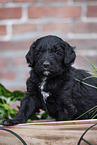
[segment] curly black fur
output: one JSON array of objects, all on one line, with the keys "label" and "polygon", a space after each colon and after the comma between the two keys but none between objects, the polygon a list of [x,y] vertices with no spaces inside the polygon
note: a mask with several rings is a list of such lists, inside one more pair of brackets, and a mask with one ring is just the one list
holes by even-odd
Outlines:
[{"label": "curly black fur", "polygon": [[[71,67],[76,57],[74,50],[74,47],[71,47],[68,43],[64,41],[60,38],[55,36],[49,36],[43,37],[34,42],[31,46],[29,51],[26,56],[27,62],[31,68],[30,76],[27,81],[27,91],[25,94],[25,98],[22,99],[21,103],[21,107],[16,117],[12,120],[8,119],[8,120],[3,121],[3,125],[13,125],[15,124],[27,122],[28,118],[40,109],[46,110],[49,115],[57,120],[72,120],[74,119],[89,109],[96,105],[97,105],[97,89],[88,86],[77,80],[82,80],[87,77],[91,75],[86,72],[87,71],[76,69],[72,67]],[[84,80],[84,82],[92,85],[97,86],[97,78],[89,78]],[[82,117],[82,119],[90,118],[91,114],[87,114]]]}]

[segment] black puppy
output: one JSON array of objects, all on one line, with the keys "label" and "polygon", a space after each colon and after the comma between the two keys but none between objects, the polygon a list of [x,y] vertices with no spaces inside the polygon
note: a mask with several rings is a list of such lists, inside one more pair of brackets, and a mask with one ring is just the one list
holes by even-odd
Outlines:
[{"label": "black puppy", "polygon": [[[12,119],[13,120],[8,119],[3,121],[3,125],[7,125],[5,126],[12,125],[27,122],[28,118],[40,109],[46,110],[49,115],[57,120],[72,120],[74,119],[94,106],[97,105],[97,88],[95,88],[85,85],[89,84],[97,87],[97,78],[90,78],[86,79],[84,78],[91,76],[83,70],[79,70],[72,67],[71,66],[74,61],[76,57],[74,50],[74,48],[69,45],[69,44],[58,37],[49,35],[51,36],[49,36],[43,37],[39,39],[31,45],[30,49],[26,57],[28,63],[31,68],[30,76],[27,81],[27,91],[25,94],[25,98],[23,98],[21,102],[21,106],[16,118]],[[82,119],[90,118],[91,114],[87,114],[82,117]]]}]

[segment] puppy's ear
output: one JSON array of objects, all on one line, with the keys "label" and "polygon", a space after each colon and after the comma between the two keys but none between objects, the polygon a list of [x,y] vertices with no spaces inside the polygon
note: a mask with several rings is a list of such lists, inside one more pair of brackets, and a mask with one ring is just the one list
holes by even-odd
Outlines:
[{"label": "puppy's ear", "polygon": [[74,49],[75,47],[70,46],[66,41],[65,43],[65,47],[64,45],[65,49],[65,54],[64,61],[65,65],[68,65],[66,66],[73,64],[75,60],[76,56],[75,51],[74,53]]},{"label": "puppy's ear", "polygon": [[34,57],[33,52],[34,54],[33,50],[35,47],[35,41],[30,47],[30,49],[28,53],[26,54],[26,58],[27,62],[29,65],[29,67],[33,67],[34,63]]}]

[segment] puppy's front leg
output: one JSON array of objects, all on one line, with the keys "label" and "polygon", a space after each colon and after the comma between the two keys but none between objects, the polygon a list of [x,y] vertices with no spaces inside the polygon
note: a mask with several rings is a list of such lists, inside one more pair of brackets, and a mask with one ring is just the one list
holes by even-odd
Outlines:
[{"label": "puppy's front leg", "polygon": [[19,111],[16,117],[17,118],[12,119],[8,119],[3,121],[2,124],[5,126],[9,126],[21,123],[26,123],[30,115],[34,114],[36,110],[36,105],[35,104],[34,97],[30,97],[26,96],[28,97],[23,98],[21,102],[21,106]]}]

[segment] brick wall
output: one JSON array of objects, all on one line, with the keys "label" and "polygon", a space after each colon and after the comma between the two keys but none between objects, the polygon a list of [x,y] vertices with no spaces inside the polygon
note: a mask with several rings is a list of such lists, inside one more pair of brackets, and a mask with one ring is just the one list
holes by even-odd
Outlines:
[{"label": "brick wall", "polygon": [[72,45],[76,47],[77,58],[75,63],[75,67],[89,69],[84,66],[84,64],[89,65],[87,61],[83,58],[86,57],[92,61],[97,65],[97,0],[0,0],[0,82],[4,85],[9,89],[14,90],[14,89],[25,90],[25,83],[28,76],[29,69],[27,66],[25,59],[25,55],[28,51],[29,47],[34,40],[42,36],[50,34],[56,35],[62,38],[67,41]]}]

